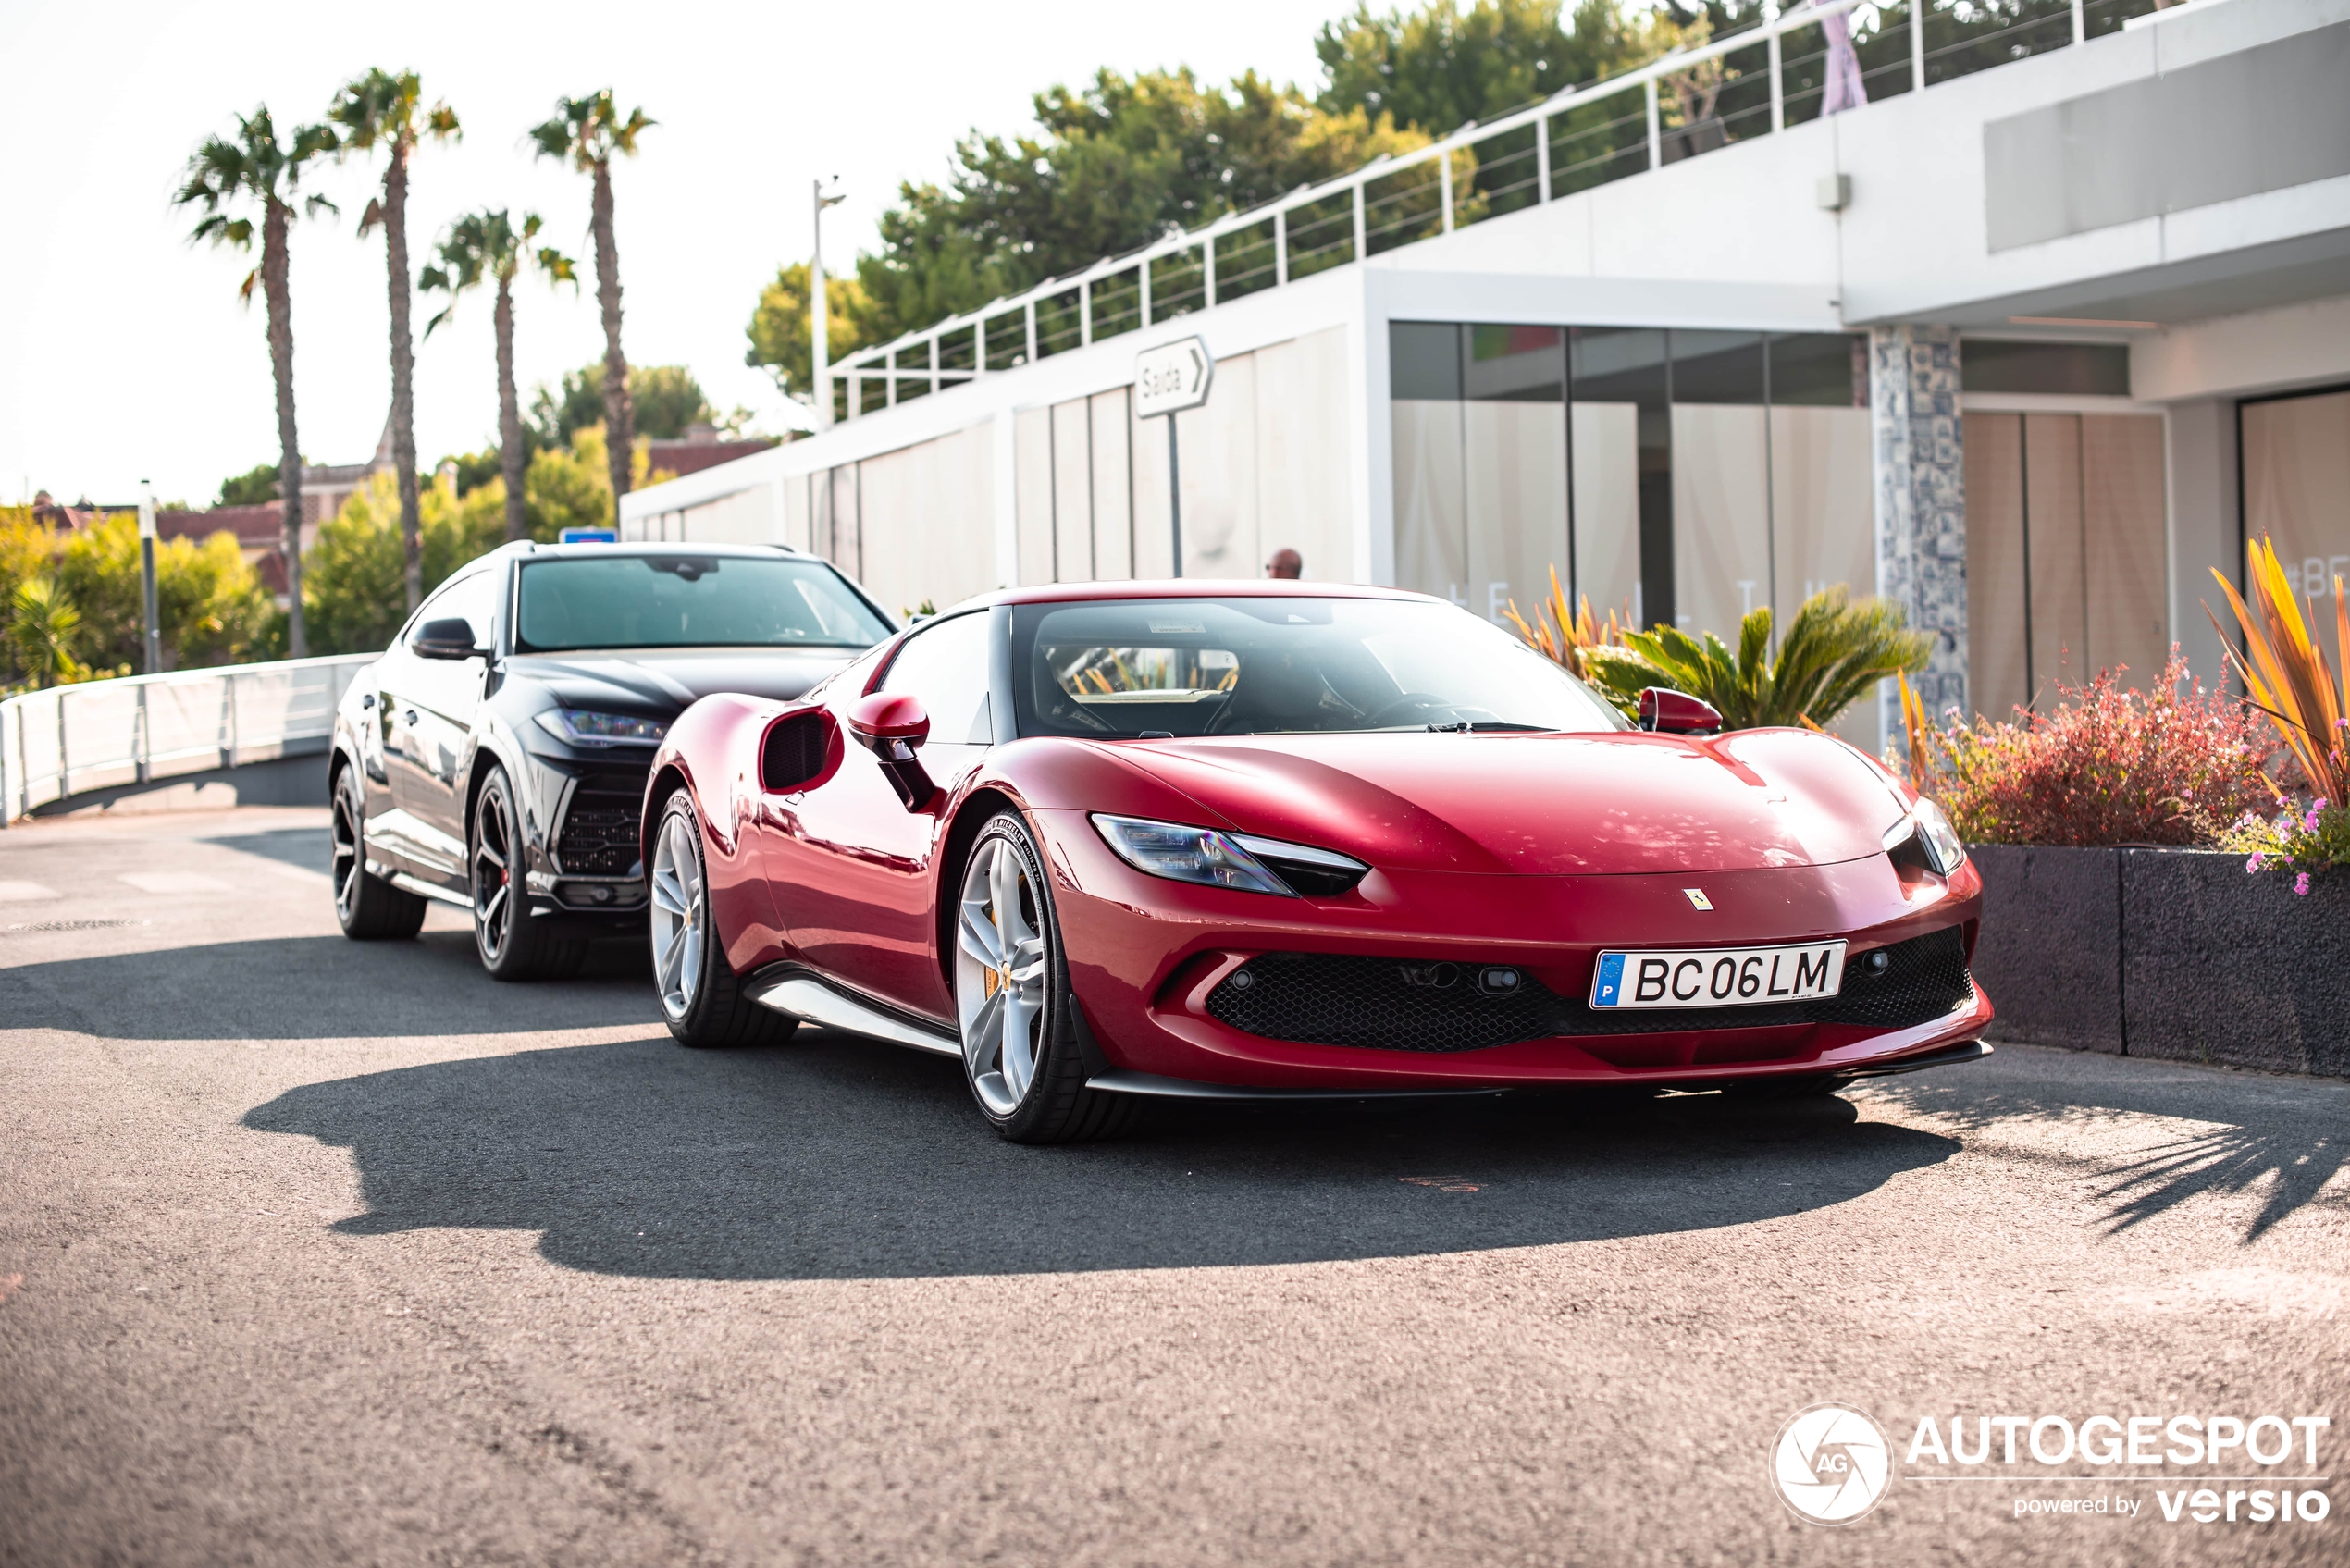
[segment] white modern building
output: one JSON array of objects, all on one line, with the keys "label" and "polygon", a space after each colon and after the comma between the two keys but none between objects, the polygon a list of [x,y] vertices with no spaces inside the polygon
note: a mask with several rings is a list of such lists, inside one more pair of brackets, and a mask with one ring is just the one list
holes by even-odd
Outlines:
[{"label": "white modern building", "polygon": [[[1907,9],[1827,0],[1723,41],[1096,266],[835,365],[837,422],[820,435],[628,496],[621,511],[628,537],[782,541],[830,556],[893,607],[945,604],[1001,585],[1168,575],[1175,570],[1167,421],[1133,417],[1137,351],[1196,334],[1217,360],[1211,397],[1178,421],[1182,576],[1256,576],[1272,549],[1299,549],[1308,578],[1389,583],[1449,597],[1479,615],[1541,598],[1552,572],[1596,605],[1727,634],[1749,606],[1792,607],[1826,583],[1890,594],[1941,637],[1927,699],[1993,713],[2116,663],[2149,676],[2175,639],[2203,675],[2218,671],[2211,570],[2240,579],[2245,538],[2270,536],[2311,594],[2350,560],[2350,0],[2022,0],[2007,34],[1936,48],[1955,0],[1932,0],[1919,32]],[[1842,12],[1871,49],[1864,104],[1823,115],[1824,18]]]}]

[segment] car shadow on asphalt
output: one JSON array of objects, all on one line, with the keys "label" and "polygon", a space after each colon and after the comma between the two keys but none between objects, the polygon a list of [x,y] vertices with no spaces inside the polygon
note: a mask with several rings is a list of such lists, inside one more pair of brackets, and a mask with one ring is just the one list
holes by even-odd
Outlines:
[{"label": "car shadow on asphalt", "polygon": [[582,977],[557,985],[514,985],[493,981],[481,968],[469,931],[428,930],[411,942],[352,942],[339,935],[227,942],[73,958],[0,969],[0,1019],[12,1028],[56,1028],[116,1039],[152,1040],[372,1038],[528,1032],[641,1022],[659,1027],[643,937],[595,944]]},{"label": "car shadow on asphalt", "polygon": [[954,1061],[810,1031],[783,1047],[735,1053],[692,1053],[659,1038],[417,1066],[296,1088],[247,1114],[244,1125],[352,1150],[367,1209],[335,1228],[360,1236],[436,1228],[536,1229],[550,1261],[604,1275],[725,1279],[894,1278],[1288,1263],[1450,1253],[1743,1225],[1847,1202],[1956,1153],[1957,1140],[1861,1117],[1847,1100],[1743,1102],[1709,1094],[1628,1104],[1555,1100],[1165,1107],[1122,1141],[1052,1148],[1014,1147],[984,1128]]}]

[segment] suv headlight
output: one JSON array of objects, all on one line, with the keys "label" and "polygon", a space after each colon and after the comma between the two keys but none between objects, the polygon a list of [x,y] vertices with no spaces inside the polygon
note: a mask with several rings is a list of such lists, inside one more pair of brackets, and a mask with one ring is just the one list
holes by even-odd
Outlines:
[{"label": "suv headlight", "polygon": [[1965,850],[1962,842],[1942,809],[1931,800],[1922,797],[1912,812],[1920,840],[1935,870],[1946,878],[1952,874],[1965,862]]},{"label": "suv headlight", "polygon": [[1214,829],[1094,813],[1090,819],[1115,852],[1126,862],[1147,874],[1178,881],[1294,897],[1298,895],[1229,834]]},{"label": "suv headlight", "polygon": [[556,707],[535,714],[535,722],[547,733],[572,745],[593,747],[618,746],[659,746],[666,733],[667,722],[636,716]]}]

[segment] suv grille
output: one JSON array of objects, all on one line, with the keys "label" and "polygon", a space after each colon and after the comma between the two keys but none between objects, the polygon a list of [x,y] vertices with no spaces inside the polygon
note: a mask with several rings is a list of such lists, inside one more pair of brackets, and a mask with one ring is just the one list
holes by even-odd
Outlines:
[{"label": "suv grille", "polygon": [[1961,931],[1955,925],[1886,947],[1889,967],[1877,975],[1848,963],[1838,997],[1755,1006],[1595,1012],[1581,999],[1558,995],[1527,974],[1511,995],[1486,995],[1467,980],[1475,966],[1461,965],[1462,977],[1441,990],[1411,982],[1405,972],[1428,968],[1390,959],[1299,953],[1264,954],[1230,975],[1208,995],[1208,1014],[1231,1027],[1263,1037],[1303,1043],[1429,1053],[1454,1053],[1553,1037],[1646,1034],[1824,1023],[1892,1030],[1929,1022],[1965,1004],[1973,996]]},{"label": "suv grille", "polygon": [[582,775],[573,792],[555,850],[561,872],[575,876],[622,876],[640,873],[639,817],[649,771],[600,770]]}]

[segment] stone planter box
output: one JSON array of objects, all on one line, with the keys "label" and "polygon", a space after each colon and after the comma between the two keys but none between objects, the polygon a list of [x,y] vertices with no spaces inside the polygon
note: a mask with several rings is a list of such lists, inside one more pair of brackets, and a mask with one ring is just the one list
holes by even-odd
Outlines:
[{"label": "stone planter box", "polygon": [[2239,857],[2204,851],[2128,848],[2062,848],[1987,845],[1969,846],[1985,883],[1985,907],[1973,969],[1998,1011],[1993,1038],[2123,1055],[2332,1076],[2350,1076],[2350,872],[2320,874],[2307,897],[2294,895],[2289,877],[2247,874]]}]

